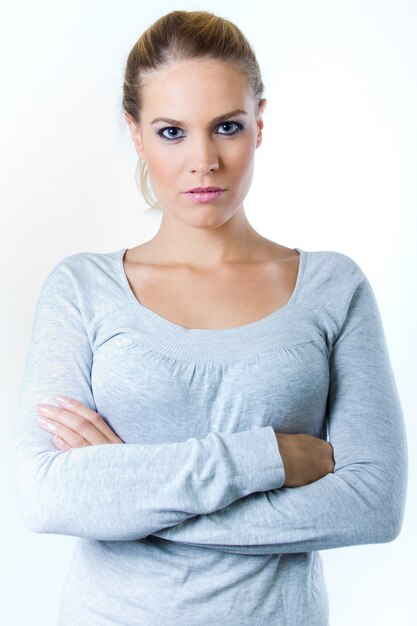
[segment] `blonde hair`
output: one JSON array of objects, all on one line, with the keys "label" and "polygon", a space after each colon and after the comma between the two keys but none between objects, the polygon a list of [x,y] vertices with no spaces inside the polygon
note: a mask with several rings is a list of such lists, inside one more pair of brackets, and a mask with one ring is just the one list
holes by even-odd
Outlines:
[{"label": "blonde hair", "polygon": [[[245,76],[253,96],[259,102],[262,97],[264,90],[260,69],[252,47],[239,28],[230,21],[207,11],[191,11],[175,10],[159,18],[142,34],[129,53],[125,67],[123,89],[123,108],[133,119],[136,123],[140,123],[140,114],[143,103],[144,80],[147,72],[159,69],[173,62],[197,58],[215,59],[230,63]],[[150,208],[147,212],[163,211],[159,202],[152,199],[148,184],[147,162],[139,156],[135,177],[143,196]]]}]

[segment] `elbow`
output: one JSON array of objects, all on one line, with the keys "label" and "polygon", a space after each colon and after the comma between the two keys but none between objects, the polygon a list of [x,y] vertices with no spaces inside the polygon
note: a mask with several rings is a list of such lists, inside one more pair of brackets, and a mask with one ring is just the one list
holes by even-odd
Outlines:
[{"label": "elbow", "polygon": [[38,491],[32,484],[30,489],[19,487],[18,497],[20,516],[23,523],[30,531],[37,533],[51,533],[55,532],[51,526],[52,520],[51,520],[47,510],[42,504],[42,497],[38,495]]},{"label": "elbow", "polygon": [[383,530],[380,541],[384,543],[392,542],[400,535],[403,525],[405,513],[408,484],[408,468],[407,461],[397,465],[397,472],[392,474],[392,478],[380,499],[380,519]]},{"label": "elbow", "polygon": [[376,504],[375,509],[373,528],[370,532],[375,534],[373,543],[388,543],[397,539],[401,532],[403,525],[405,509],[406,495],[406,482],[403,481],[400,485],[392,485],[390,492],[380,495],[379,500]]},{"label": "elbow", "polygon": [[41,508],[39,504],[39,499],[34,489],[33,481],[31,481],[29,485],[27,479],[25,480],[19,479],[16,489],[16,501],[19,514],[22,522],[26,528],[33,532],[40,533],[46,533],[50,530],[45,526],[46,519],[41,513]]},{"label": "elbow", "polygon": [[382,521],[380,521],[380,526],[375,528],[373,532],[374,536],[372,542],[373,543],[387,543],[392,542],[397,539],[401,532],[402,526],[402,519],[399,519],[397,515],[397,517],[386,518]]},{"label": "elbow", "polygon": [[397,539],[401,532],[403,526],[404,516],[404,500],[401,504],[397,502],[397,506],[392,506],[385,508],[384,515],[379,517],[380,521],[380,530],[378,543],[388,543]]},{"label": "elbow", "polygon": [[42,521],[38,516],[33,514],[32,508],[27,506],[20,506],[21,519],[26,528],[33,532],[38,533],[46,533],[51,532],[46,526],[43,519]]},{"label": "elbow", "polygon": [[407,475],[403,472],[387,474],[386,469],[376,472],[357,468],[343,469],[333,475],[343,480],[343,487],[346,496],[349,501],[349,507],[352,517],[354,544],[365,544],[388,543],[394,541],[401,533],[404,517],[407,486]]},{"label": "elbow", "polygon": [[22,522],[30,530],[37,533],[57,533],[56,524],[60,509],[57,498],[56,487],[51,481],[51,464],[54,457],[49,454],[44,458],[36,455],[21,459],[16,469],[16,490],[18,506]]}]

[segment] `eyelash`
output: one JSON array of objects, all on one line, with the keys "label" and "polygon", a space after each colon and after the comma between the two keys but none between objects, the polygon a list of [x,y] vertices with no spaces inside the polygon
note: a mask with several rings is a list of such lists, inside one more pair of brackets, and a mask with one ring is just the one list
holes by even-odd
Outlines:
[{"label": "eyelash", "polygon": [[[220,127],[226,124],[233,124],[237,126],[237,129],[232,133],[219,133],[222,135],[229,136],[233,136],[237,134],[243,130],[244,126],[240,122],[230,121],[226,121],[221,123],[217,126]],[[162,134],[165,130],[170,129],[177,129],[180,127],[172,126],[168,126],[160,129],[157,133],[162,139],[168,142],[171,142],[183,138],[179,137],[169,138]]]}]

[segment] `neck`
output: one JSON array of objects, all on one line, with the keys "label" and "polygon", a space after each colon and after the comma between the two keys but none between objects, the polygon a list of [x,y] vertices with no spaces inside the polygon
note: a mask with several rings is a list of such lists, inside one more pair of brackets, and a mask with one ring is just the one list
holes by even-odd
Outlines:
[{"label": "neck", "polygon": [[208,269],[228,263],[248,261],[254,259],[255,251],[261,243],[266,240],[250,225],[242,205],[242,208],[223,224],[217,227],[211,227],[193,226],[180,220],[168,213],[164,212],[158,232],[149,242],[152,249],[152,255],[157,258],[159,263],[189,265],[197,268]]}]

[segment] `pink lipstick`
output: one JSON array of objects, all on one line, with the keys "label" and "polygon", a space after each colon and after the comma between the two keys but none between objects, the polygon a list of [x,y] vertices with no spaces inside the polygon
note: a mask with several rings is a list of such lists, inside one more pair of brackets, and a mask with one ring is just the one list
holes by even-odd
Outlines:
[{"label": "pink lipstick", "polygon": [[185,192],[188,197],[195,202],[202,203],[207,203],[216,200],[222,196],[225,190],[225,189],[218,187],[211,186],[209,187],[198,187],[189,190]]}]

